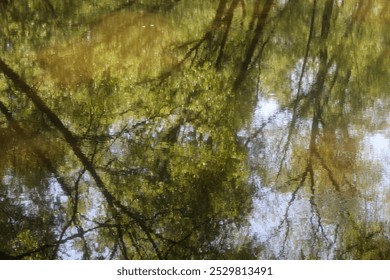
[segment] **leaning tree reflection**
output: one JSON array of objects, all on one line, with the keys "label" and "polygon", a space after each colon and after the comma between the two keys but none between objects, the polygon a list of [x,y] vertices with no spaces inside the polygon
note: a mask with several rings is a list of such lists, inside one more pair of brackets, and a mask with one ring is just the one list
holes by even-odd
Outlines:
[{"label": "leaning tree reflection", "polygon": [[[154,40],[165,38],[172,27],[155,17],[145,15],[135,16],[136,10],[101,18],[102,23],[90,22],[95,41],[85,42],[77,39],[77,35],[63,35],[71,40],[51,46],[51,51],[43,50],[39,44],[26,53],[37,59],[22,62],[26,69],[21,76],[17,62],[25,43],[18,34],[6,34],[13,42],[13,49],[4,49],[5,60],[0,61],[2,93],[1,110],[3,117],[2,126],[9,146],[2,147],[10,161],[3,161],[3,178],[2,223],[9,223],[8,216],[15,220],[15,225],[7,224],[6,230],[14,233],[4,235],[2,254],[11,258],[106,258],[140,259],[209,258],[254,258],[259,247],[245,231],[251,209],[251,200],[254,190],[248,183],[245,151],[236,136],[239,125],[236,120],[237,112],[228,102],[232,94],[231,85],[225,84],[224,75],[206,64],[190,68],[184,66],[178,71],[173,71],[163,80],[148,80],[136,70],[141,69],[151,76],[152,71],[161,71],[172,62],[145,59],[152,54],[159,58],[164,44],[147,49],[151,52],[146,57],[140,49],[129,49],[135,42],[132,37],[108,34],[107,21],[129,28],[131,32],[146,25],[158,28],[157,37],[150,33],[137,33],[138,42],[147,46]],[[19,25],[20,18],[9,12],[10,6],[2,8],[7,14],[5,26]],[[21,210],[9,212],[9,198],[18,197],[18,192],[23,194],[23,199],[11,201]],[[25,168],[16,173],[22,166],[20,162],[12,169],[11,159],[25,160]],[[30,31],[30,39],[43,40],[39,32]],[[63,13],[60,6],[52,5],[50,10],[58,8],[57,14]],[[14,10],[21,12],[24,8],[13,3]],[[43,33],[54,29],[42,25]],[[131,64],[117,64],[122,59],[126,59]],[[109,61],[108,67],[100,67],[102,61]],[[11,139],[21,139],[19,143],[11,144]],[[36,15],[41,16],[47,14],[41,10]],[[28,193],[37,193],[37,198],[33,198]],[[35,223],[24,223],[31,218]],[[63,16],[54,20],[66,20]],[[39,78],[43,72],[46,79]],[[25,213],[17,216],[18,211]]]}]

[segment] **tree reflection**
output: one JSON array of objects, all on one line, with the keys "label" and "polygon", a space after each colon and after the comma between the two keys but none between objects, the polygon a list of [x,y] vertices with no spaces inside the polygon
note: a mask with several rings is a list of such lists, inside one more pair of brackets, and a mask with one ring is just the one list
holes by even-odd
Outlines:
[{"label": "tree reflection", "polygon": [[[35,206],[43,210],[36,217],[50,216],[54,223],[46,223],[44,228],[36,228],[31,224],[19,228],[15,238],[24,244],[18,249],[4,245],[4,255],[16,258],[118,258],[127,259],[222,258],[256,257],[257,246],[252,238],[246,237],[245,226],[251,206],[251,199],[254,189],[248,186],[244,151],[236,140],[237,126],[234,119],[235,113],[226,102],[226,94],[221,75],[211,68],[191,69],[173,75],[161,86],[160,82],[132,84],[120,79],[121,71],[100,74],[91,72],[88,79],[77,80],[78,85],[53,88],[50,77],[38,90],[31,86],[7,63],[1,60],[0,67],[6,79],[1,80],[10,85],[1,89],[24,101],[21,105],[30,110],[43,116],[39,129],[46,127],[51,133],[37,145],[32,143],[30,152],[43,164],[45,172],[39,173],[30,166],[26,172],[13,176],[26,177],[32,171],[38,180],[45,180],[49,184],[39,192],[47,191],[51,197],[58,195],[58,212],[44,199],[34,201]],[[1,110],[9,126],[6,131],[12,132],[25,139],[29,139],[31,134],[28,125],[22,125],[23,118],[19,111],[24,112],[13,100],[2,99]],[[56,141],[62,153],[52,153],[43,149],[47,141]],[[44,229],[51,238],[42,235],[42,239],[21,239],[20,235],[35,235]],[[11,62],[17,56],[16,52],[6,55]],[[7,191],[12,191],[13,182],[8,182]],[[32,119],[27,114],[23,122],[29,123]],[[105,105],[108,94],[112,105]],[[36,184],[20,186],[33,189]],[[18,159],[22,155],[17,152],[13,155]],[[6,148],[5,153],[10,154],[13,150]],[[70,90],[73,98],[67,98]],[[176,88],[178,83],[185,88]],[[18,220],[25,219],[11,215]],[[227,113],[222,120],[222,112]],[[54,82],[57,76],[51,76]],[[156,94],[160,102],[156,103]]]},{"label": "tree reflection", "polygon": [[[311,15],[307,20],[308,24],[306,45],[287,35],[285,39],[303,47],[299,49],[304,56],[297,58],[300,71],[287,68],[282,71],[292,71],[292,90],[296,91],[279,112],[275,114],[275,120],[285,111],[289,122],[287,129],[288,134],[279,135],[280,126],[264,123],[252,134],[282,140],[263,141],[258,149],[256,141],[249,138],[248,145],[256,145],[251,149],[257,153],[264,154],[268,159],[264,162],[253,159],[262,168],[259,172],[265,180],[263,186],[273,186],[275,190],[291,193],[280,222],[273,233],[279,237],[271,236],[268,240],[278,241],[282,243],[277,250],[277,258],[364,258],[364,251],[354,255],[346,254],[336,254],[334,249],[345,244],[338,241],[356,230],[346,221],[358,218],[362,214],[361,203],[367,199],[364,194],[372,186],[383,184],[377,175],[380,171],[367,174],[365,170],[383,169],[377,163],[364,158],[360,149],[367,132],[375,128],[375,125],[364,123],[366,111],[363,107],[371,105],[367,99],[370,94],[377,95],[371,89],[370,83],[363,85],[357,81],[367,73],[360,70],[372,62],[368,60],[347,61],[341,47],[349,44],[355,34],[351,31],[372,27],[373,22],[366,23],[356,22],[355,16],[361,13],[363,3],[353,6],[352,19],[347,20],[346,32],[341,29],[338,21],[344,14],[344,5],[330,1],[313,1]],[[348,49],[363,50],[369,43],[364,35],[359,38],[359,43]],[[273,81],[267,78],[267,73],[263,73],[263,90],[273,90],[266,87],[273,85]],[[303,222],[296,223],[297,211],[307,212]],[[291,241],[302,247],[300,251],[291,252]],[[371,234],[358,236],[363,239],[370,239]],[[380,29],[384,22],[377,23],[376,29]],[[367,224],[375,223],[369,216]],[[312,233],[301,234],[304,229]],[[365,13],[373,13],[369,7]],[[305,242],[304,238],[309,238],[310,243]],[[339,33],[343,40],[336,38]],[[376,257],[387,255],[383,252]],[[332,28],[337,32],[331,35]],[[278,54],[277,46],[273,46]],[[352,4],[346,1],[345,5]]]},{"label": "tree reflection", "polygon": [[[363,153],[362,148],[371,131],[387,130],[388,85],[384,78],[388,73],[387,2],[316,0],[311,1],[235,0],[203,1],[117,1],[115,5],[109,0],[90,5],[93,1],[66,1],[35,1],[32,5],[36,12],[33,17],[29,12],[32,7],[8,1],[0,3],[2,44],[0,64],[0,150],[4,156],[0,164],[2,188],[0,193],[1,259],[160,259],[342,258],[388,258],[388,242],[382,215],[371,215],[363,205],[370,202],[369,194],[384,186],[383,165]],[[265,100],[272,97],[280,110],[262,120],[252,116],[257,106],[266,106]],[[256,204],[268,206],[256,209],[262,216],[257,230],[250,227],[252,211]],[[374,113],[367,109],[376,105],[386,109]],[[31,17],[31,25],[23,23],[26,17]],[[378,119],[384,120],[381,124],[372,123]]]}]

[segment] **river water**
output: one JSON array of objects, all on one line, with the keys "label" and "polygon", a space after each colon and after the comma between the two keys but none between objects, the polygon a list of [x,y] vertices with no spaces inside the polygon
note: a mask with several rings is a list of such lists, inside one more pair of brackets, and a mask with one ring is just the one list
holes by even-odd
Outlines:
[{"label": "river water", "polygon": [[0,259],[390,259],[390,178],[389,5],[387,0],[369,1],[330,0],[292,1],[257,0],[169,1],[110,1],[2,1],[0,7]]}]

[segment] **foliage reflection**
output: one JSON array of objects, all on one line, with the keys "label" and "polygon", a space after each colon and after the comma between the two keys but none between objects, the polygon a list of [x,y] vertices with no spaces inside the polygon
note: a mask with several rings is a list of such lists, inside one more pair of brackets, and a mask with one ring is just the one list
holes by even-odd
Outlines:
[{"label": "foliage reflection", "polygon": [[388,259],[390,254],[387,224],[389,139],[388,56],[389,1],[337,1],[333,0],[287,1],[262,0],[176,1],[63,1],[4,1],[0,3],[0,32],[2,46],[0,52],[0,149],[2,156],[0,163],[0,259],[252,259],[256,258],[305,259]]}]

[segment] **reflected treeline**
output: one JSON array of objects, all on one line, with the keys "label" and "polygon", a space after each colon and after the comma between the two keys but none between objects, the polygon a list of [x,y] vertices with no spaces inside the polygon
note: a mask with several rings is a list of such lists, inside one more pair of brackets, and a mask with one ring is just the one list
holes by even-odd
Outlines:
[{"label": "reflected treeline", "polygon": [[[388,1],[346,1],[324,0],[302,1],[245,0],[193,1],[44,1],[22,3],[7,1],[1,2],[0,115],[1,184],[0,195],[0,259],[251,259],[255,258],[306,259],[388,259],[390,251],[385,208],[379,204],[388,202],[386,164],[369,155],[371,136],[388,134],[388,52]],[[278,105],[275,111],[267,113],[270,100]]]},{"label": "reflected treeline", "polygon": [[[387,168],[361,150],[367,144],[367,137],[379,128],[367,114],[374,109],[377,101],[388,104],[384,78],[377,71],[381,68],[371,68],[371,63],[377,63],[377,54],[372,53],[373,48],[381,51],[387,47],[380,43],[374,43],[366,32],[375,32],[379,39],[387,36],[382,33],[388,20],[382,9],[387,9],[387,5],[379,1],[373,7],[361,2],[327,0],[329,1],[312,1],[311,5],[291,5],[287,14],[292,17],[304,14],[307,23],[304,27],[295,25],[278,45],[271,43],[276,59],[262,62],[281,72],[262,73],[261,90],[266,99],[271,95],[276,96],[280,109],[272,116],[277,124],[267,124],[271,119],[264,119],[264,125],[256,124],[252,133],[258,137],[248,143],[252,150],[253,164],[259,168],[258,175],[262,177],[264,187],[272,187],[274,192],[288,193],[284,213],[279,219],[280,223],[273,230],[266,242],[280,242],[267,257],[286,258],[387,258],[388,240],[379,228],[386,229],[386,216],[382,216],[363,205],[372,203],[373,197],[366,195],[389,184],[381,175]],[[285,61],[285,48],[284,44],[288,44],[291,51],[287,67],[275,65]],[[268,78],[268,74],[289,76],[285,84],[277,85],[275,76]],[[379,21],[373,14],[375,9],[383,16]],[[377,115],[378,120],[385,119],[385,111],[380,111],[382,115]],[[306,39],[296,38],[297,32],[306,35]],[[282,25],[274,30],[276,35],[283,30]],[[371,79],[374,75],[382,79],[373,83]],[[300,246],[299,250],[291,251],[295,246]],[[308,12],[302,13],[305,8]]]},{"label": "reflected treeline", "polygon": [[[22,75],[18,73],[19,66],[14,63],[19,54],[18,50],[5,49],[1,63],[3,93],[1,107],[4,118],[4,131],[10,134],[4,153],[10,156],[10,161],[3,161],[3,168],[4,220],[6,232],[17,231],[3,236],[3,246],[0,250],[5,257],[21,259],[73,258],[92,259],[160,259],[255,258],[259,246],[247,232],[248,216],[252,208],[251,199],[255,189],[247,184],[245,151],[236,140],[237,125],[234,119],[234,112],[227,103],[222,77],[214,69],[205,67],[178,71],[163,81],[142,82],[143,76],[133,75],[133,67],[158,69],[160,61],[140,59],[134,67],[131,60],[140,56],[146,47],[150,55],[150,30],[137,35],[141,49],[121,55],[129,44],[118,36],[109,37],[106,21],[124,28],[144,30],[154,27],[161,33],[168,33],[167,24],[152,19],[137,8],[124,12],[110,12],[110,17],[102,16],[102,23],[91,20],[93,36],[98,36],[91,48],[81,41],[72,35],[70,43],[60,42],[61,47],[52,47],[49,53],[40,46],[29,54],[38,59],[22,63],[33,63]],[[111,69],[94,70],[99,58],[108,48],[113,51],[104,57]],[[22,223],[25,219],[38,220],[42,222],[15,227],[8,219],[15,219],[15,223]],[[11,164],[11,158],[26,160],[24,172],[17,172],[21,164]],[[119,69],[113,60],[127,58],[131,63]],[[24,216],[10,214],[10,201],[15,205]],[[26,159],[20,152],[20,145],[28,147]],[[95,54],[86,61],[81,59],[88,55],[89,50]],[[23,193],[23,199],[12,200],[18,193]],[[8,24],[18,23],[18,19],[10,17]],[[58,70],[64,78],[64,82],[59,82]],[[28,184],[24,181],[32,177],[36,180]],[[65,51],[68,59],[59,59]],[[75,73],[82,78],[68,78]],[[216,91],[215,96],[208,95],[209,91]],[[40,76],[42,72],[46,75],[44,81]],[[221,112],[229,112],[227,119]],[[31,193],[39,193],[33,200]],[[33,129],[37,137],[32,139]],[[208,82],[213,77],[214,84]]]}]

